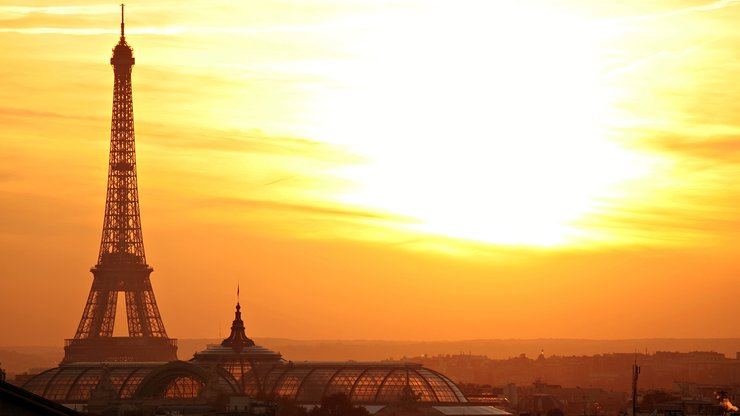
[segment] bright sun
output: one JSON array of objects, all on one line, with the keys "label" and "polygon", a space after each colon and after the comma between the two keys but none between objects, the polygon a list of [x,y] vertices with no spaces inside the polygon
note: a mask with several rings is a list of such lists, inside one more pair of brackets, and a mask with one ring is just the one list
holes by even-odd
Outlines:
[{"label": "bright sun", "polygon": [[598,214],[605,197],[612,197],[620,183],[646,175],[648,166],[644,160],[612,141],[608,131],[621,123],[614,110],[615,93],[607,84],[600,44],[612,30],[542,7],[526,8],[508,3],[504,10],[497,2],[471,2],[478,10],[456,6],[434,7],[426,5],[383,17],[381,24],[370,20],[361,36],[347,41],[347,51],[353,58],[327,67],[303,69],[319,71],[337,82],[311,102],[313,136],[346,145],[366,159],[364,164],[339,169],[334,173],[355,183],[353,189],[336,197],[340,201],[410,217],[416,221],[398,226],[417,231],[496,244],[552,246],[606,238],[575,225],[579,220]]}]

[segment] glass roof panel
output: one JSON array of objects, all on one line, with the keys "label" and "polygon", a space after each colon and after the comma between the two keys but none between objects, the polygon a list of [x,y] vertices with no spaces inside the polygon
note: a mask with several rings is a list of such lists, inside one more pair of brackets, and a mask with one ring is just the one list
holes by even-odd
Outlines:
[{"label": "glass roof panel", "polygon": [[350,397],[351,400],[356,403],[364,403],[373,402],[381,384],[391,370],[384,368],[378,369],[369,369],[358,378]]},{"label": "glass roof panel", "polygon": [[338,368],[317,368],[306,378],[297,395],[296,400],[300,402],[319,402],[323,396],[329,381],[339,370]]}]

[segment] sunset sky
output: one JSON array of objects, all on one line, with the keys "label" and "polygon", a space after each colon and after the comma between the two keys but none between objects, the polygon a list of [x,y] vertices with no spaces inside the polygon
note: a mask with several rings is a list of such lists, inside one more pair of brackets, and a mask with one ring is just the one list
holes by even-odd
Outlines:
[{"label": "sunset sky", "polygon": [[[248,333],[255,337],[422,340],[565,337],[570,338],[735,337],[740,307],[740,0],[624,1],[562,0],[473,1],[386,0],[133,1],[126,6],[126,36],[134,50],[133,89],[143,235],[155,292],[169,337],[214,339],[228,330],[239,283]],[[91,284],[103,220],[113,81],[109,58],[118,38],[120,11],[117,2],[0,1],[0,345],[52,345],[74,335]],[[127,323],[120,314],[115,333],[124,334]]]}]

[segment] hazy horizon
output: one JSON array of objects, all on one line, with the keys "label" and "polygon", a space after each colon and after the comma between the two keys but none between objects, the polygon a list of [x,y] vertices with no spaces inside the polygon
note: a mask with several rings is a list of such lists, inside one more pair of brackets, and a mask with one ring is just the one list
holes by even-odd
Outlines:
[{"label": "hazy horizon", "polygon": [[[601,342],[656,341],[699,341],[703,340],[724,341],[740,341],[740,337],[662,337],[640,338],[561,338],[557,337],[537,338],[480,338],[458,339],[392,339],[370,338],[302,338],[280,337],[265,337],[248,335],[255,340],[272,340],[306,342],[371,342],[394,343],[444,343],[488,341],[495,342],[507,342],[524,341],[528,342],[543,341],[578,341]],[[175,339],[187,341],[198,340],[223,340],[228,334],[228,332],[221,337],[205,337],[183,338],[171,337]],[[0,343],[0,347],[8,347],[27,346],[32,347],[37,346],[42,347],[51,346],[51,344],[4,344]]]},{"label": "hazy horizon", "polygon": [[[740,351],[740,338],[702,338],[688,339],[668,338],[597,340],[591,339],[499,339],[455,340],[358,340],[322,339],[304,340],[296,339],[251,337],[258,345],[279,351],[288,351],[287,355],[297,352],[297,357],[328,360],[357,359],[386,359],[391,357],[398,358],[402,356],[452,354],[464,354],[483,355],[498,359],[516,357],[523,353],[530,357],[535,357],[543,350],[547,356],[593,355],[619,353],[653,354],[658,351],[693,352],[719,352],[730,358],[734,358]],[[190,353],[205,349],[208,344],[220,343],[224,338],[178,339],[178,354],[181,359],[187,359]],[[8,350],[18,349],[22,352],[27,352],[57,350],[61,355],[62,343],[43,345],[0,345],[0,350]],[[289,356],[285,359],[299,359]]]}]

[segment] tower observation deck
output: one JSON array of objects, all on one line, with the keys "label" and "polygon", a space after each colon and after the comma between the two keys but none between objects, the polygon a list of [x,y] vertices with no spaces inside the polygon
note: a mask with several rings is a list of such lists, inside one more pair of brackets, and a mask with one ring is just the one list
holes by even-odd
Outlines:
[{"label": "tower observation deck", "polygon": [[[66,340],[64,363],[80,362],[127,361],[176,361],[176,340],[168,338],[156,302],[150,279],[152,268],[146,263],[141,226],[137,182],[131,74],[134,63],[133,51],[126,41],[124,27],[124,5],[121,5],[121,35],[110,60],[114,73],[114,84],[107,191],[101,243],[97,263],[91,270],[94,278],[81,320],[73,339]],[[118,297],[121,292],[125,295],[128,337],[113,337]]]}]

